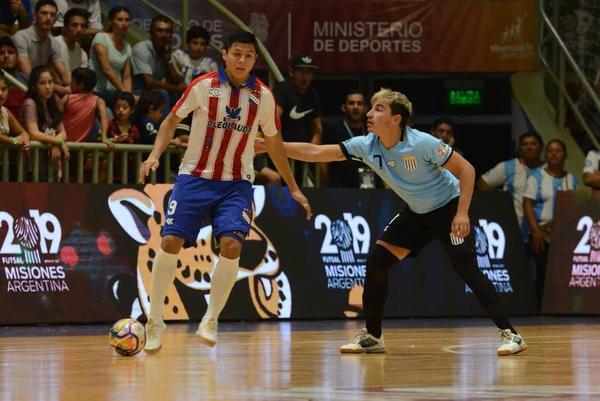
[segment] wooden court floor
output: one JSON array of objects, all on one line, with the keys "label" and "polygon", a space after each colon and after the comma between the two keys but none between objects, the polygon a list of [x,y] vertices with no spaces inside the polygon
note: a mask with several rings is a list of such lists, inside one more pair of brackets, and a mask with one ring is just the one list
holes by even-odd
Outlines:
[{"label": "wooden court floor", "polygon": [[221,323],[218,345],[211,350],[199,343],[194,336],[195,324],[169,324],[162,352],[153,356],[142,354],[129,358],[117,356],[108,346],[107,326],[0,327],[0,400],[78,400],[316,400],[587,400],[600,400],[600,318],[521,318],[515,321],[530,347],[517,356],[497,357],[495,353],[498,337],[490,322],[484,319],[433,320],[427,319],[386,321],[385,337],[388,353],[383,355],[340,355],[337,348],[356,333],[362,326],[360,321]]}]

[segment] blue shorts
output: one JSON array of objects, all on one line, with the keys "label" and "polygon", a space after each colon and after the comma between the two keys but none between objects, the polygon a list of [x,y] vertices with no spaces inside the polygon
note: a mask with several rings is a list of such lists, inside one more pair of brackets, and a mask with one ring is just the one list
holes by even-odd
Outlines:
[{"label": "blue shorts", "polygon": [[[214,181],[191,175],[178,175],[172,193],[166,208],[166,220],[161,231],[161,236],[173,235],[185,239],[184,247],[190,247],[196,243],[198,234],[207,215],[211,218],[213,232],[216,238],[224,234],[234,237],[242,241],[249,232],[252,215],[253,190],[251,182],[245,180],[227,181]],[[239,233],[243,235],[233,235]]]}]

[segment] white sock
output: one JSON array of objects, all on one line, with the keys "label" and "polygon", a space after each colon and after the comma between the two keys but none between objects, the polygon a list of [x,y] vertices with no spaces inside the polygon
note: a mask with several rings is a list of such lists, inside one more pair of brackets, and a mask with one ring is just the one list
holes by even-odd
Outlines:
[{"label": "white sock", "polygon": [[153,263],[153,267],[151,279],[150,308],[149,318],[154,320],[156,322],[163,322],[162,314],[164,305],[164,300],[169,288],[172,284],[176,273],[177,254],[171,254],[159,249]]},{"label": "white sock", "polygon": [[211,279],[211,286],[209,302],[204,318],[217,320],[227,301],[232,288],[236,281],[239,265],[239,257],[235,259],[230,259],[220,256],[219,261],[213,272]]}]

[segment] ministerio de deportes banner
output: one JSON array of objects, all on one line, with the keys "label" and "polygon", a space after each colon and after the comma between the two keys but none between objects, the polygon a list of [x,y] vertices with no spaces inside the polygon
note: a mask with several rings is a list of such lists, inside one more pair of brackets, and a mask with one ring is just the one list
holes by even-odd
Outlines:
[{"label": "ministerio de deportes banner", "polygon": [[[12,194],[0,206],[0,324],[51,322],[85,322],[110,321],[127,316],[143,319],[149,308],[148,298],[152,264],[160,243],[160,229],[165,219],[165,210],[172,188],[170,184],[137,186],[95,185],[0,184],[0,192]],[[237,281],[222,316],[226,319],[344,318],[360,316],[367,255],[375,241],[402,204],[394,194],[387,190],[305,189],[315,214],[314,219],[306,220],[303,211],[291,198],[286,188],[255,186],[254,191],[254,219],[242,253]],[[525,262],[510,196],[504,193],[484,193],[475,195],[472,208],[479,269],[492,281],[510,313],[534,313],[535,301]],[[416,256],[400,263],[391,270],[390,296],[386,311],[388,317],[417,316],[467,316],[484,314],[470,290],[455,274],[439,244],[433,243]],[[176,278],[165,299],[165,317],[170,320],[199,320],[205,311],[210,290],[210,275],[219,258],[210,224],[206,220],[193,247],[182,250],[178,258]]]},{"label": "ministerio de deportes banner", "polygon": [[[385,72],[461,72],[531,71],[537,69],[538,2],[534,0],[481,1],[477,0],[418,1],[376,0],[312,0],[286,1],[254,0],[224,0],[219,1],[244,22],[262,41],[280,69],[286,72],[291,58],[301,53],[310,55],[323,72],[354,72],[358,71]],[[220,49],[226,36],[237,29],[207,2],[200,0],[190,0],[189,26],[201,25],[211,32],[213,41]],[[151,19],[155,16],[140,0],[133,0],[127,4],[132,11],[132,24],[148,33]],[[160,4],[160,8],[181,20],[182,3],[178,1],[167,1]],[[184,45],[182,32],[175,32],[174,46]],[[119,4],[118,0],[105,0],[107,8]]]}]

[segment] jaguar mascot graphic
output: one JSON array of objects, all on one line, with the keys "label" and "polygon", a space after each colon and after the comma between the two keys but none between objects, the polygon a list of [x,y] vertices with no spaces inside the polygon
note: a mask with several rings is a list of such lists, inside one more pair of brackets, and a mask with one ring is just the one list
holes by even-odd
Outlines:
[{"label": "jaguar mascot graphic", "polygon": [[[172,189],[172,185],[145,185],[143,192],[136,189],[120,189],[112,193],[108,200],[108,206],[116,220],[130,237],[138,244],[137,271],[138,297],[143,311],[148,315],[150,307],[148,293],[150,291],[151,269],[161,241],[160,231],[165,221],[165,211]],[[265,319],[289,318],[292,310],[292,295],[289,281],[285,273],[281,270],[280,261],[276,250],[269,239],[253,220],[242,252],[237,280],[247,282],[252,303],[259,317]],[[164,318],[172,320],[186,320],[191,318],[188,310],[191,303],[198,303],[201,297],[208,301],[212,271],[218,262],[219,256],[215,245],[211,226],[207,223],[200,231],[195,246],[181,250],[178,256],[176,278],[165,299]],[[253,214],[254,218],[258,217],[264,208],[265,200],[265,188],[257,186],[254,190]],[[194,296],[190,300],[190,293]]]}]

